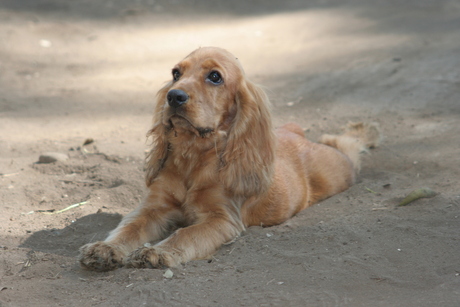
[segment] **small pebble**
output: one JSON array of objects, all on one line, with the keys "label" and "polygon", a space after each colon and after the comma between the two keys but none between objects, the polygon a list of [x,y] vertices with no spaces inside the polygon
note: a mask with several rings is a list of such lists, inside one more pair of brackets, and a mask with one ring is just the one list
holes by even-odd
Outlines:
[{"label": "small pebble", "polygon": [[39,158],[38,162],[41,163],[52,163],[58,161],[65,161],[69,159],[68,155],[62,153],[54,152],[45,152],[40,155]]},{"label": "small pebble", "polygon": [[164,277],[168,279],[172,278],[174,274],[173,273],[170,269],[167,269],[163,275]]},{"label": "small pebble", "polygon": [[41,39],[39,42],[40,46],[46,48],[48,48],[52,46],[52,45],[51,41],[45,39]]}]

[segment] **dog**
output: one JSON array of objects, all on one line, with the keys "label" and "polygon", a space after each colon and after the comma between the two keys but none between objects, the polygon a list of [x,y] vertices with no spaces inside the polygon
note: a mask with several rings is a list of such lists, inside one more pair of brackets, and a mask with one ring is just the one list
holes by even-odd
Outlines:
[{"label": "dog", "polygon": [[304,130],[292,122],[275,130],[272,126],[269,101],[264,91],[246,78],[244,71],[237,58],[226,50],[214,47],[196,49],[172,69],[172,79],[158,92],[153,119],[153,127],[148,134],[152,140],[152,148],[146,159],[146,181],[148,195],[142,205],[123,218],[117,228],[110,233],[106,240],[87,244],[80,248],[79,262],[83,268],[98,271],[108,271],[123,266],[138,268],[174,267],[192,260],[209,258],[222,244],[232,241],[248,226],[268,226],[280,224],[308,206],[345,190],[353,184],[360,166],[360,153],[377,144],[379,137],[378,126],[370,124],[352,124],[343,135],[324,135],[318,144],[304,138]]}]

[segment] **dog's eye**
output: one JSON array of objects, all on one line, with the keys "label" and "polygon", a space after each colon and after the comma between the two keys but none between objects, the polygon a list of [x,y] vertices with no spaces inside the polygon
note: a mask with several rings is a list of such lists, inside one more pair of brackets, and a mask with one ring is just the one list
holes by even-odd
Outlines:
[{"label": "dog's eye", "polygon": [[179,71],[180,70],[175,69],[174,68],[172,72],[173,78],[174,81],[178,81],[181,75]]},{"label": "dog's eye", "polygon": [[224,81],[223,80],[220,74],[216,71],[212,71],[207,77],[207,81],[208,80],[212,83],[218,85],[216,84],[220,84]]}]

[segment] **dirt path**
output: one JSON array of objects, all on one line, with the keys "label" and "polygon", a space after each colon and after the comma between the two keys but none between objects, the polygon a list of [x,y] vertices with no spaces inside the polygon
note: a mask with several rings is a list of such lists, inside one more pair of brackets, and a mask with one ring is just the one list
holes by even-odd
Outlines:
[{"label": "dirt path", "polygon": [[[430,306],[459,306],[460,294],[460,2],[452,0],[432,1],[373,1],[372,7],[365,0],[333,1],[212,1],[176,1],[2,0],[0,10],[0,306]],[[173,270],[173,278],[163,278],[164,270],[121,269],[106,273],[83,272],[75,262],[79,246],[102,238],[144,198],[143,159],[155,93],[170,76],[170,68],[193,49],[208,45],[224,47],[238,56],[250,78],[265,86],[272,100],[276,125],[295,120],[305,128],[307,137],[315,139],[323,132],[336,132],[350,120],[378,121],[385,135],[383,145],[366,157],[359,182],[347,191],[306,210],[284,224],[269,228],[250,227],[235,243],[221,248],[211,261],[195,261]],[[397,202],[412,190],[427,186],[440,194],[397,209]],[[49,164],[35,164],[41,152],[58,151],[70,155],[68,161]],[[48,214],[50,209],[58,210],[84,202],[79,206],[60,213]],[[82,143],[89,138],[96,140],[82,150]]]}]

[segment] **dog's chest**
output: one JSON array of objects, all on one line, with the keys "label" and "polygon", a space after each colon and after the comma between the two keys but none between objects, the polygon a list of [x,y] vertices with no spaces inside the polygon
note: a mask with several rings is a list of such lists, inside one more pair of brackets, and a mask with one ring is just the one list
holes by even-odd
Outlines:
[{"label": "dog's chest", "polygon": [[193,186],[215,184],[218,179],[218,172],[219,162],[218,156],[214,150],[203,151],[185,150],[183,151],[177,151],[173,152],[171,159],[172,164],[171,167],[174,168],[174,171],[183,182],[186,187],[189,188]]}]

